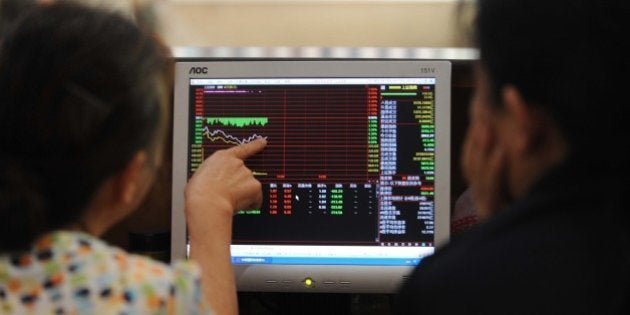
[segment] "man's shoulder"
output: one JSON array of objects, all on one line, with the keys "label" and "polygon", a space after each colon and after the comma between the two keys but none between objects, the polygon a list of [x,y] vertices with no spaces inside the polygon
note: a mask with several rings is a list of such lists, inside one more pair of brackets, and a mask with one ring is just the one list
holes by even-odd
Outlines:
[{"label": "man's shoulder", "polygon": [[[428,300],[434,306],[451,303],[450,307],[458,307],[451,302],[458,300],[469,307],[478,306],[480,311],[486,311],[490,308],[508,306],[514,303],[520,304],[531,298],[527,310],[534,311],[534,306],[552,303],[559,305],[582,298],[588,298],[594,301],[602,301],[607,299],[606,295],[625,294],[623,289],[628,283],[628,259],[623,256],[629,252],[623,246],[627,238],[614,236],[613,217],[596,217],[583,209],[569,208],[556,211],[541,211],[535,214],[525,213],[514,215],[509,213],[488,222],[453,240],[419,265],[401,291],[402,298],[417,306]],[[581,304],[572,302],[576,306]]]}]

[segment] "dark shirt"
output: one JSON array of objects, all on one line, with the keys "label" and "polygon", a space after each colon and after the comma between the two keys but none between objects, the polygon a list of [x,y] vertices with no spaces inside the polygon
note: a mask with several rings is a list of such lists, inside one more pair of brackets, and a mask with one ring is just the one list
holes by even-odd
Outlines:
[{"label": "dark shirt", "polygon": [[451,241],[432,256],[423,260],[402,288],[397,301],[397,314],[630,314],[630,219],[628,213],[628,185],[624,176],[575,163],[565,163],[540,180],[526,197],[496,215],[485,223]]}]

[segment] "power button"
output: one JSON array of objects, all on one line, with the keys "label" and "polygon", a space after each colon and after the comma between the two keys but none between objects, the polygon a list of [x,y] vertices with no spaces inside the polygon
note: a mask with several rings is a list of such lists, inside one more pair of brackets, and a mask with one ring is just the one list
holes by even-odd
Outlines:
[{"label": "power button", "polygon": [[308,277],[302,281],[305,287],[310,288],[314,287],[315,282],[312,278]]}]

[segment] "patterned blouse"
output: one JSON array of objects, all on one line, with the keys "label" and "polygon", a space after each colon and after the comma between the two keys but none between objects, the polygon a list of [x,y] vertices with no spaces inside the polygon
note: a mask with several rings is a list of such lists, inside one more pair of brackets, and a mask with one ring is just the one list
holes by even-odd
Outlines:
[{"label": "patterned blouse", "polygon": [[59,231],[40,238],[29,252],[16,255],[0,255],[0,314],[199,314],[210,314],[201,291],[200,273],[196,265],[189,262],[177,262],[172,267],[144,257],[130,254],[118,248],[112,247],[89,235],[77,232]]}]

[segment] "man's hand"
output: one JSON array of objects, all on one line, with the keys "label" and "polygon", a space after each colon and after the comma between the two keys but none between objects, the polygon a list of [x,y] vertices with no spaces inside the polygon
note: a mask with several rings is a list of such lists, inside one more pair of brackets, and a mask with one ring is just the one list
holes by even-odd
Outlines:
[{"label": "man's hand", "polygon": [[464,143],[462,157],[462,168],[466,179],[470,187],[473,201],[474,202],[478,217],[482,220],[486,219],[505,206],[508,200],[508,196],[506,193],[506,156],[505,149],[500,146],[497,140],[496,130],[492,130],[492,126],[487,115],[492,115],[489,113],[481,113],[473,117],[465,138]]}]

